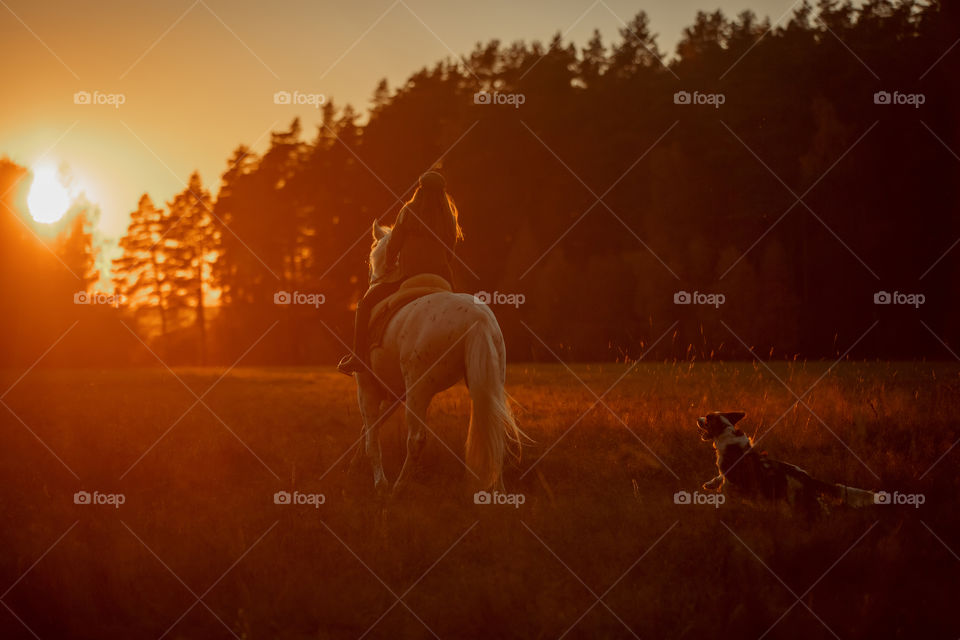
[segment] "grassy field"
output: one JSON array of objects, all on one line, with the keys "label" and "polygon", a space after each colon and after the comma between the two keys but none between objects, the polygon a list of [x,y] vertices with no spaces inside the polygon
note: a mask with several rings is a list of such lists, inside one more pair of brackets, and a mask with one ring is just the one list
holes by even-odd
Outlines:
[{"label": "grassy field", "polygon": [[[594,404],[627,370],[626,365],[510,366],[507,382],[522,428],[536,441],[506,473],[506,491],[525,496],[521,506],[475,505],[461,461],[470,401],[463,387],[439,396],[430,409],[431,437],[420,473],[406,498],[379,508],[367,466],[349,464],[360,426],[352,381],[327,369],[235,369],[220,379],[221,370],[160,370],[32,370],[9,391],[0,410],[3,439],[0,550],[0,638],[432,638],[958,638],[960,621],[954,609],[960,580],[959,447],[944,455],[960,436],[960,369],[957,365],[914,363],[842,363],[823,378],[829,363],[810,362],[764,366],[748,363],[640,364]],[[881,506],[813,521],[777,509],[728,502],[720,507],[674,504],[675,491],[693,491],[713,475],[712,449],[697,438],[694,419],[708,410],[746,410],[743,426],[774,456],[802,465],[822,478],[862,487],[925,495],[922,507]],[[384,430],[385,461],[392,476],[399,470],[404,436],[399,416]],[[274,504],[276,491],[324,494],[324,505]],[[123,505],[74,504],[74,493],[123,494]],[[21,370],[1,374],[2,390],[16,382]],[[778,377],[800,396],[813,386],[801,406]]]}]

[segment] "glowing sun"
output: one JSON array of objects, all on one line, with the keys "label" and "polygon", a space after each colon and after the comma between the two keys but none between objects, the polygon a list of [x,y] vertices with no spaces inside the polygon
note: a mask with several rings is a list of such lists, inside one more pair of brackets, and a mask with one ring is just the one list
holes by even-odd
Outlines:
[{"label": "glowing sun", "polygon": [[34,179],[28,195],[27,202],[32,218],[41,223],[53,223],[62,218],[70,206],[70,196],[67,189],[61,182],[55,169],[51,167],[39,167],[34,169]]}]

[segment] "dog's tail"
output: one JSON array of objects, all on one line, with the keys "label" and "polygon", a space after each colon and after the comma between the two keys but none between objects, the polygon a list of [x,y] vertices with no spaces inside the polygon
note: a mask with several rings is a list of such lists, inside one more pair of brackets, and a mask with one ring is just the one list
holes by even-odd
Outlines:
[{"label": "dog's tail", "polygon": [[876,492],[871,491],[841,484],[834,484],[813,477],[798,467],[784,463],[779,463],[787,468],[787,473],[798,479],[806,486],[807,490],[811,490],[830,503],[837,506],[845,506],[853,508],[861,508],[877,504]]},{"label": "dog's tail", "polygon": [[871,491],[844,485],[836,485],[841,489],[842,500],[843,504],[855,508],[859,508],[871,506],[877,503],[876,498],[877,494]]},{"label": "dog's tail", "polygon": [[837,504],[854,508],[862,508],[876,504],[876,492],[840,484],[833,484],[823,483],[822,490],[824,494]]}]

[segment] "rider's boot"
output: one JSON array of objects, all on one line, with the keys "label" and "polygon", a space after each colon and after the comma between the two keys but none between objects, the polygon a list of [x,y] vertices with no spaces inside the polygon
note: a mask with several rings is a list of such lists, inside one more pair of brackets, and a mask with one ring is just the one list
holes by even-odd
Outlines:
[{"label": "rider's boot", "polygon": [[358,359],[352,354],[348,354],[343,356],[337,366],[338,372],[351,376],[354,374],[359,372],[361,368],[361,364]]}]

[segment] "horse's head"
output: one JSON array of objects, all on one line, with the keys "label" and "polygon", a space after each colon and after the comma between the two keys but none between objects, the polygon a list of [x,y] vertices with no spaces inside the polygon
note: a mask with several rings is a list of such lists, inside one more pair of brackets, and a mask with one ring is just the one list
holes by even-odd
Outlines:
[{"label": "horse's head", "polygon": [[379,225],[377,221],[373,221],[372,234],[373,240],[369,260],[369,281],[372,283],[387,273],[388,267],[386,263],[387,246],[391,237],[392,227],[387,227]]}]

